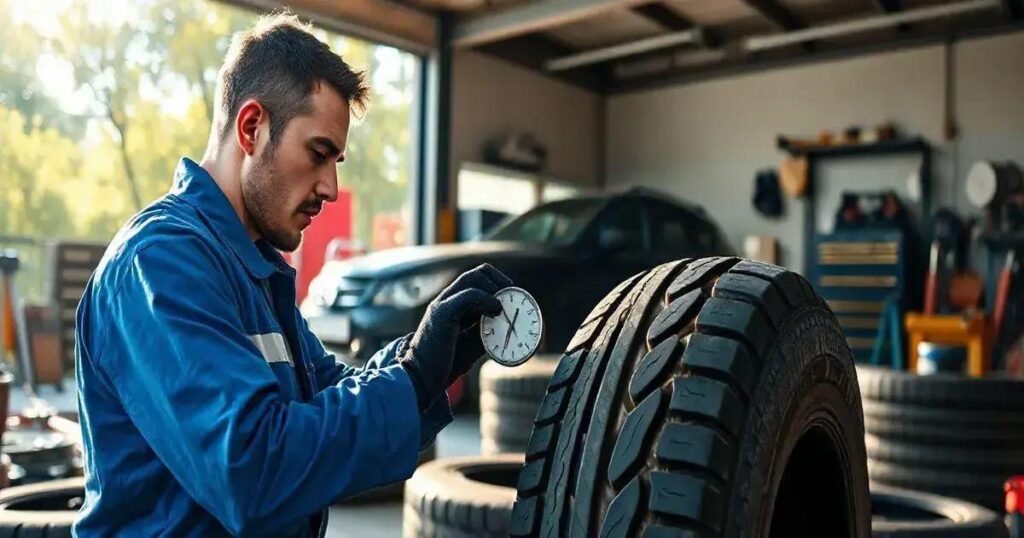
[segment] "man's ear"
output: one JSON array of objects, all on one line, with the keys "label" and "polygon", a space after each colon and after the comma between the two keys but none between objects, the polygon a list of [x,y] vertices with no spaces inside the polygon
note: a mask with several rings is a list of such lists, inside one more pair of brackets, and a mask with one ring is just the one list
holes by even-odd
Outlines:
[{"label": "man's ear", "polygon": [[244,102],[241,106],[236,116],[235,127],[236,139],[240,148],[249,156],[253,156],[256,152],[260,124],[264,121],[268,119],[268,114],[265,108],[257,101],[251,99]]}]

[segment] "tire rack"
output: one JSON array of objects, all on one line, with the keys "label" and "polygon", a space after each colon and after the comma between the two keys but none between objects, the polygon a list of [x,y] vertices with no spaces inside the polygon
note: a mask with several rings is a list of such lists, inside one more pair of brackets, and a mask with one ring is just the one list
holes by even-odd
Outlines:
[{"label": "tire rack", "polygon": [[106,248],[104,244],[57,241],[50,244],[48,248],[48,266],[53,268],[51,275],[51,292],[52,304],[56,312],[60,343],[60,359],[65,371],[75,371],[75,331],[76,311],[88,281],[100,261]]}]

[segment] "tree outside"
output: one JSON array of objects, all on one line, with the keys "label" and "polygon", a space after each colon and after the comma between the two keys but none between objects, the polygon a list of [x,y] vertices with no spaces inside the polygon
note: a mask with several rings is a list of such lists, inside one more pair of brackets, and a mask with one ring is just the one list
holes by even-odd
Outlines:
[{"label": "tree outside", "polygon": [[[252,26],[257,13],[204,0],[66,0],[42,3],[34,0],[0,0],[0,89],[0,248],[15,247],[28,262],[17,278],[22,295],[40,301],[45,270],[38,248],[11,241],[15,237],[41,242],[57,238],[107,242],[127,218],[166,192],[179,157],[200,158],[208,137],[216,74],[233,32]],[[409,223],[414,155],[414,117],[419,62],[412,54],[319,30],[317,35],[355,67],[367,71],[374,94],[368,113],[353,123],[346,163],[338,168],[340,187],[353,193],[353,238],[368,247],[393,244],[407,226],[377,226],[377,230],[388,230],[391,237],[374,237],[374,221]]]}]

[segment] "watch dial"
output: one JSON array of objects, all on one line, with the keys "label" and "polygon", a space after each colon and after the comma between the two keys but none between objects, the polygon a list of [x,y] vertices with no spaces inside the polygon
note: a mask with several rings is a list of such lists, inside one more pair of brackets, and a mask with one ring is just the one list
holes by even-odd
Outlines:
[{"label": "watch dial", "polygon": [[519,288],[512,287],[501,290],[496,295],[502,307],[502,312],[495,317],[483,316],[480,324],[482,341],[487,353],[499,363],[507,365],[518,365],[529,359],[537,350],[542,334],[542,317],[536,302],[531,295]]}]

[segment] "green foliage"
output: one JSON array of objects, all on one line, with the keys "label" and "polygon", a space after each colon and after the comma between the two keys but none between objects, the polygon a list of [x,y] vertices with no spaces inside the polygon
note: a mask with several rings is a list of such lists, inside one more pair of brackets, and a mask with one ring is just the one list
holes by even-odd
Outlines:
[{"label": "green foliage", "polygon": [[[111,23],[102,0],[72,0],[67,4],[54,4],[51,12],[57,31],[47,31],[14,19],[11,0],[0,4],[0,97],[0,236],[19,235],[38,239],[69,238],[108,241],[126,219],[167,190],[174,169],[181,156],[201,157],[208,138],[217,71],[234,32],[251,26],[257,14],[206,0],[142,0],[125,3],[128,13]],[[418,61],[409,54],[318,31],[319,35],[356,68],[367,70],[374,98],[364,118],[352,124],[346,163],[339,167],[339,184],[353,193],[355,238],[372,247],[372,223],[374,214],[408,215],[413,158],[414,106]],[[51,81],[41,79],[43,61],[70,66],[74,86],[58,96],[48,89]],[[69,110],[68,94],[79,96],[77,109]]]}]

